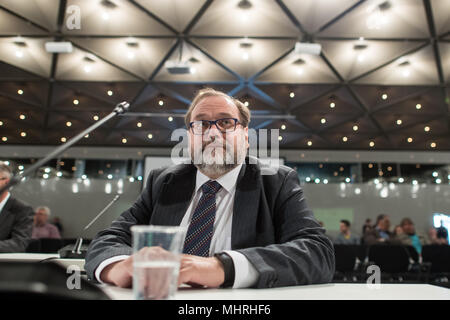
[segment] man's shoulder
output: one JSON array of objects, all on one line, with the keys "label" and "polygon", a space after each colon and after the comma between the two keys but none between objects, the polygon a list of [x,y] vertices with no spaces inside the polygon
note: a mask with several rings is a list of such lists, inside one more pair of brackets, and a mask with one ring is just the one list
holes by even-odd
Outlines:
[{"label": "man's shoulder", "polygon": [[11,196],[8,200],[5,206],[8,206],[8,209],[13,212],[27,210],[31,209],[32,211],[32,207],[25,202]]},{"label": "man's shoulder", "polygon": [[278,179],[282,178],[283,179],[288,175],[295,171],[295,170],[285,165],[280,164],[279,159],[269,159],[264,161],[260,159],[255,157],[250,156],[246,158],[246,165],[256,171],[262,176],[267,177],[270,179]]}]

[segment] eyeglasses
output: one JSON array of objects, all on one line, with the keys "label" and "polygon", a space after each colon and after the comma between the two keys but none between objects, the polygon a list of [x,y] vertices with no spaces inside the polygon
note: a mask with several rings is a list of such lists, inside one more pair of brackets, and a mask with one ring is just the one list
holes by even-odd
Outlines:
[{"label": "eyeglasses", "polygon": [[237,124],[240,124],[237,118],[223,118],[212,121],[208,120],[201,120],[190,122],[189,126],[195,135],[203,135],[208,132],[212,125],[215,125],[218,130],[222,133],[234,132],[236,128]]}]

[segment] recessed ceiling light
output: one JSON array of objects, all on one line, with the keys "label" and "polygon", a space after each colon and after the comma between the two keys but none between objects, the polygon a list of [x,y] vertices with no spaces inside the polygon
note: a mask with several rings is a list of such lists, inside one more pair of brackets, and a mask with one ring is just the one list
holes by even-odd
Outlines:
[{"label": "recessed ceiling light", "polygon": [[123,144],[126,144],[127,143],[127,139],[125,138],[123,138],[122,141]]},{"label": "recessed ceiling light", "polygon": [[147,135],[148,139],[152,139],[153,137],[153,135],[151,134],[149,134]]},{"label": "recessed ceiling light", "polygon": [[335,108],[336,104],[333,102],[330,103],[330,108]]},{"label": "recessed ceiling light", "polygon": [[8,139],[5,135],[3,138],[2,136],[2,141],[6,142]]},{"label": "recessed ceiling light", "polygon": [[286,125],[282,124],[284,125],[281,125],[281,129],[284,130],[286,129]]},{"label": "recessed ceiling light", "polygon": [[312,146],[312,141],[308,141],[307,144],[308,146]]},{"label": "recessed ceiling light", "polygon": [[168,121],[171,122],[173,121],[173,117],[169,116],[171,117],[168,117]]},{"label": "recessed ceiling light", "polygon": [[83,67],[83,69],[85,73],[90,73],[92,71],[92,67],[87,65]]},{"label": "recessed ceiling light", "polygon": [[278,139],[280,141],[284,138],[281,136],[279,136]]},{"label": "recessed ceiling light", "polygon": [[16,92],[20,95],[21,95],[25,92],[21,89],[20,89]]},{"label": "recessed ceiling light", "polygon": [[89,138],[89,134],[87,134],[83,137],[85,138]]},{"label": "recessed ceiling light", "polygon": [[424,129],[425,132],[428,132],[432,129],[428,126],[425,126]]},{"label": "recessed ceiling light", "polygon": [[99,120],[99,117],[96,115],[94,115],[93,118],[96,122],[97,121]]},{"label": "recessed ceiling light", "polygon": [[110,97],[111,96],[113,95],[113,91],[112,90],[108,90],[107,93]]},{"label": "recessed ceiling light", "polygon": [[67,123],[66,121],[66,126],[68,127],[72,126],[72,124],[69,120]]},{"label": "recessed ceiling light", "polygon": [[26,135],[26,132],[22,132],[20,133],[21,137],[26,137],[27,133]]},{"label": "recessed ceiling light", "polygon": [[0,121],[0,126],[3,126],[4,123],[2,122],[4,121]]},{"label": "recessed ceiling light", "polygon": [[397,125],[401,125],[402,124],[402,120],[400,119],[399,118],[396,122]]},{"label": "recessed ceiling light", "polygon": [[422,106],[421,104],[416,104],[416,109],[419,110],[423,107]]},{"label": "recessed ceiling light", "polygon": [[16,57],[21,58],[22,58],[24,54],[23,53],[21,50],[17,50],[15,53]]},{"label": "recessed ceiling light", "polygon": [[140,127],[138,128],[142,127],[142,123],[140,122],[138,122],[137,125],[137,127]]},{"label": "recessed ceiling light", "polygon": [[342,138],[343,142],[347,142],[348,140],[349,139],[345,136]]},{"label": "recessed ceiling light", "polygon": [[372,141],[370,141],[369,144],[370,147],[374,147],[375,145],[376,144]]},{"label": "recessed ceiling light", "polygon": [[435,148],[437,146],[435,142],[433,142],[430,144],[431,148]]},{"label": "recessed ceiling light", "polygon": [[245,101],[244,104],[247,108],[249,106],[249,102],[247,101]]},{"label": "recessed ceiling light", "polygon": [[62,142],[66,142],[68,140],[64,137],[61,137],[60,141]]},{"label": "recessed ceiling light", "polygon": [[359,127],[356,125],[353,126],[353,131],[358,131]]},{"label": "recessed ceiling light", "polygon": [[412,143],[413,142],[413,138],[412,137],[408,137],[407,140],[408,143]]},{"label": "recessed ceiling light", "polygon": [[20,114],[19,117],[22,121],[23,120],[27,117],[23,114]]},{"label": "recessed ceiling light", "polygon": [[389,97],[388,96],[385,92],[384,94],[381,95],[383,96],[381,96],[383,100],[385,100]]},{"label": "recessed ceiling light", "polygon": [[290,92],[289,96],[291,97],[289,98],[294,98],[295,97],[295,93],[294,92]]},{"label": "recessed ceiling light", "polygon": [[320,120],[322,124],[326,123],[326,119],[324,118],[323,118]]},{"label": "recessed ceiling light", "polygon": [[164,101],[163,100],[159,100],[158,103],[161,107],[162,106],[164,105]]},{"label": "recessed ceiling light", "polygon": [[79,100],[75,99],[74,98],[73,103],[74,105],[78,105],[79,104]]}]

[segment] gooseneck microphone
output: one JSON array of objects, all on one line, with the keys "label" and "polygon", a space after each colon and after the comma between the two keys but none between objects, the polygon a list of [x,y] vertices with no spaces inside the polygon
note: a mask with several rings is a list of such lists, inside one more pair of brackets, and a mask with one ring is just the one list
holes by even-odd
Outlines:
[{"label": "gooseneck microphone", "polygon": [[[87,247],[82,247],[83,243],[83,238],[79,237],[76,242],[74,246],[68,245],[62,248],[58,251],[60,258],[79,259],[84,259],[87,251]],[[120,195],[121,194],[117,194],[95,217],[87,224],[83,230],[84,231],[86,230],[99,218],[119,199]]]},{"label": "gooseneck microphone", "polygon": [[117,104],[112,112],[104,118],[98,121],[74,137],[70,139],[65,143],[59,146],[53,151],[49,154],[35,163],[25,170],[20,174],[11,178],[8,184],[0,188],[0,194],[17,184],[24,180],[27,176],[46,163],[50,160],[55,158],[69,148],[74,144],[83,138],[83,137],[102,125],[106,122],[118,115],[127,112],[130,106],[128,102],[125,101]]}]

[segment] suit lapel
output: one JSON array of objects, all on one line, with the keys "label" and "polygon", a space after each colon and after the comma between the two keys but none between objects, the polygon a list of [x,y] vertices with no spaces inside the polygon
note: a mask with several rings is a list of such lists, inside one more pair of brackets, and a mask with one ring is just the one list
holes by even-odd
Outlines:
[{"label": "suit lapel", "polygon": [[192,165],[188,165],[178,172],[171,175],[167,182],[162,185],[161,195],[158,200],[151,219],[150,223],[156,225],[162,225],[179,226],[189,206],[195,188],[196,174],[196,168]]},{"label": "suit lapel", "polygon": [[232,229],[232,237],[231,242],[232,249],[237,249],[247,247],[249,243],[253,243],[256,236],[256,227],[258,211],[258,206],[260,194],[260,183],[258,183],[258,175],[255,169],[255,167],[244,163],[244,164],[238,177],[233,210]]},{"label": "suit lapel", "polygon": [[0,213],[0,226],[1,226],[3,221],[11,214],[10,209],[11,205],[12,207],[12,202],[11,195],[10,197],[6,203],[5,204],[5,205]]}]

